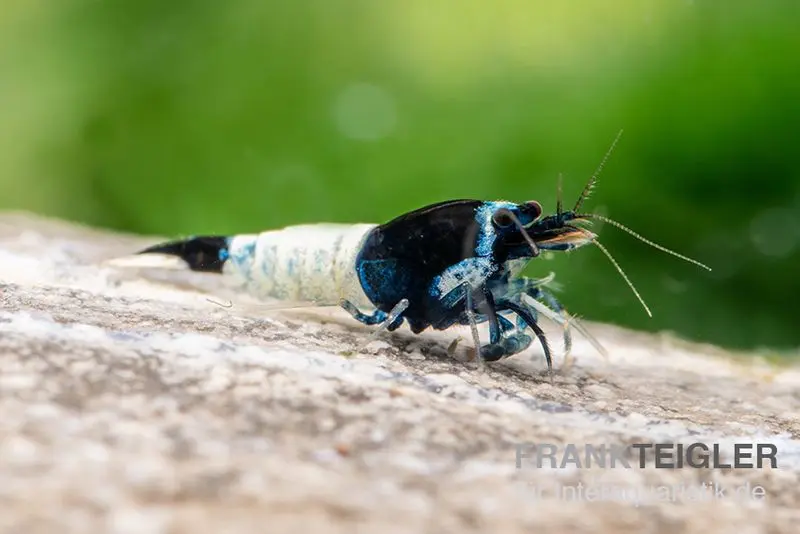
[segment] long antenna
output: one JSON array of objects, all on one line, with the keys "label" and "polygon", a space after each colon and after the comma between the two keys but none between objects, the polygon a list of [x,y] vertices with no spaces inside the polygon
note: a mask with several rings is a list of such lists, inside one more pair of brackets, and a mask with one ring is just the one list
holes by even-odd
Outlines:
[{"label": "long antenna", "polygon": [[600,249],[607,257],[622,277],[633,292],[649,316],[652,317],[652,314],[649,308],[633,284],[617,262],[606,248],[597,240],[596,236],[592,237],[589,233],[582,229],[574,226],[568,226],[568,228],[576,230],[590,237],[590,241]]},{"label": "long antenna", "polygon": [[599,175],[602,171],[605,164],[613,151],[623,132],[623,130],[621,129],[610,147],[601,161],[601,162],[582,192],[577,201],[572,211],[576,212],[579,210],[583,203],[590,194],[596,183]]},{"label": "long antenna", "polygon": [[652,318],[652,313],[633,284],[616,261],[610,253],[600,242],[593,238],[592,242],[605,254],[628,285],[644,308],[648,315]]},{"label": "long antenna", "polygon": [[622,224],[604,216],[590,213],[591,214],[585,214],[575,215],[579,218],[586,218],[600,220],[624,231],[641,241],[657,249],[688,262],[696,265],[709,271],[713,270],[706,265],[698,261],[676,252],[649,240]]},{"label": "long antenna", "polygon": [[560,172],[558,176],[557,189],[557,216],[560,218],[563,212],[563,203],[562,199],[563,187],[563,176]]}]

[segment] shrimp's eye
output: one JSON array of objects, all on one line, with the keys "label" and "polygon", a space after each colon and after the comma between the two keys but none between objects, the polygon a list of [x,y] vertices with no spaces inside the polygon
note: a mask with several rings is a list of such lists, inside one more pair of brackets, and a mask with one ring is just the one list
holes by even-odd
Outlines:
[{"label": "shrimp's eye", "polygon": [[538,218],[542,213],[542,207],[540,203],[536,201],[529,201],[525,203],[526,207],[531,216],[534,220]]},{"label": "shrimp's eye", "polygon": [[505,228],[510,226],[514,223],[514,219],[513,215],[510,210],[504,208],[500,208],[493,214],[492,218],[493,222],[497,227],[501,228]]}]

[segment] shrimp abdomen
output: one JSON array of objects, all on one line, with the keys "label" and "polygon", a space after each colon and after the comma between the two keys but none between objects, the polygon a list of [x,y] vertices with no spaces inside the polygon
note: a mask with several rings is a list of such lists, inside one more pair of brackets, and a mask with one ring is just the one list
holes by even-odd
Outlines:
[{"label": "shrimp abdomen", "polygon": [[222,271],[243,278],[249,292],[259,297],[295,301],[311,301],[321,305],[337,305],[342,298],[365,305],[372,305],[362,289],[356,273],[355,260],[367,234],[375,225],[367,224],[346,225],[342,224],[308,224],[288,227],[280,230],[231,237],[228,246],[228,256]]},{"label": "shrimp abdomen", "polygon": [[213,272],[237,278],[245,291],[259,298],[311,302],[321,306],[338,305],[343,298],[364,306],[373,306],[364,293],[356,272],[355,259],[374,224],[331,224],[321,223],[295,226],[254,234],[242,234],[230,236],[200,236],[155,245],[139,252],[164,254],[181,257],[193,271]]}]

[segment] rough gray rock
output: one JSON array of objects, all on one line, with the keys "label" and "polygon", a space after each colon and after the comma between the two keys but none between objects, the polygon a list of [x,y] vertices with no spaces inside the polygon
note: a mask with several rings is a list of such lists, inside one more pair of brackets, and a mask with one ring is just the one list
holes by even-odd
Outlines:
[{"label": "rough gray rock", "polygon": [[[582,338],[575,339],[575,364],[549,380],[538,348],[479,372],[464,356],[470,333],[463,330],[414,336],[404,329],[367,344],[371,332],[337,310],[271,310],[223,288],[202,294],[194,286],[219,283],[207,274],[193,279],[107,267],[102,260],[129,253],[156,240],[112,234],[22,214],[5,214],[0,220],[0,526],[5,532],[479,532],[794,532],[800,518],[799,370],[680,341],[668,335],[652,336],[597,324],[586,325],[611,352],[607,363]],[[527,462],[516,468],[517,444],[568,444],[697,443],[721,443],[724,460],[734,443],[773,443],[779,448],[777,469],[654,469],[651,457],[646,468],[537,468]],[[691,493],[703,483],[720,484],[728,493],[723,499]],[[731,490],[763,487],[764,499],[734,499]],[[465,339],[453,355],[446,349],[458,335]],[[557,482],[569,486],[561,497],[552,493]],[[208,297],[233,301],[227,308],[208,301]],[[574,497],[578,482],[584,485],[583,497]]]}]

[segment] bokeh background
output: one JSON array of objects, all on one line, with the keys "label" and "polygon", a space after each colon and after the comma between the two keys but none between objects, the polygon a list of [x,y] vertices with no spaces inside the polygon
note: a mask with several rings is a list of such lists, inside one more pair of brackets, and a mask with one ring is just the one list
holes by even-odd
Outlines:
[{"label": "bokeh background", "polygon": [[800,346],[800,145],[800,4],[795,0],[584,0],[580,2],[455,0],[317,1],[210,0],[3,0],[0,16],[0,208],[26,210],[110,228],[164,235],[249,232],[303,222],[380,222],[428,203],[453,198],[540,200],[548,211],[554,209],[558,174],[563,174],[565,202],[570,206],[621,128],[626,130],[586,207],[624,222],[649,238],[713,266],[712,274],[659,252],[606,225],[600,235],[653,309],[651,320],[600,251],[590,248],[533,262],[532,276],[556,271],[568,310],[587,318],[649,330],[665,330],[728,347],[785,353]]}]

